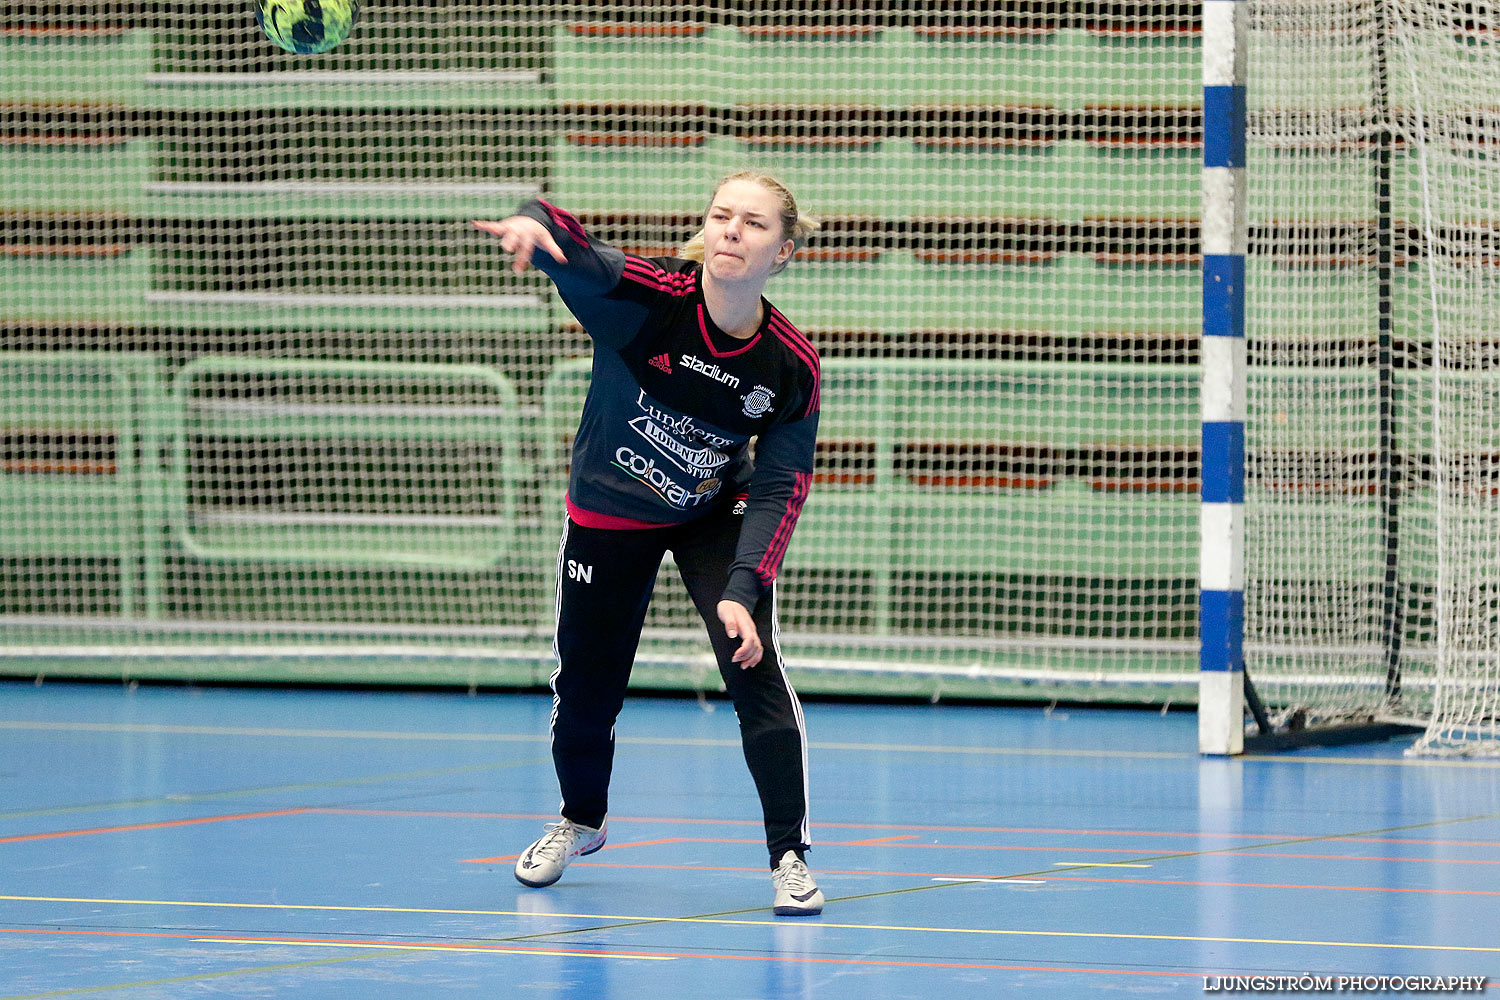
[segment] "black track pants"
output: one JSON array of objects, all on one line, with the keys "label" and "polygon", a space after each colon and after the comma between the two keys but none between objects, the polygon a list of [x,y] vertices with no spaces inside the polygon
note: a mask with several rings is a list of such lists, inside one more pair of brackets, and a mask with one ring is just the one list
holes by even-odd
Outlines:
[{"label": "black track pants", "polygon": [[762,803],[768,847],[774,859],[787,849],[806,850],[809,845],[805,727],[801,707],[789,683],[779,649],[774,588],[752,613],[765,653],[758,664],[747,671],[730,659],[740,640],[728,638],[715,610],[727,581],[742,518],[726,509],[691,524],[644,530],[597,530],[568,521],[559,551],[555,650],[559,664],[553,675],[552,751],[563,799],[562,816],[574,822],[597,828],[605,818],[614,747],[614,724],[623,704],[634,657],[662,558],[669,550],[708,630],[725,684],[738,716],[744,754]]}]

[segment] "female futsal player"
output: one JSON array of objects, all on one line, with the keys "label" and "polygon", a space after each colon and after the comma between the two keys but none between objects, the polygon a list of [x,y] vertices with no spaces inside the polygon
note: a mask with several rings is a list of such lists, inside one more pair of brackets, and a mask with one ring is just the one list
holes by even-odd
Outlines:
[{"label": "female futsal player", "polygon": [[548,275],[594,342],[592,377],[574,444],[558,566],[552,752],[562,795],[561,818],[517,860],[515,877],[529,887],[555,883],[572,860],[604,846],[614,731],[661,559],[669,549],[709,633],[741,730],[744,754],[761,800],[778,915],[817,915],[825,902],[803,859],[810,844],[804,719],[778,647],[774,581],[810,486],[819,413],[819,360],[810,342],[761,296],[769,276],[782,270],[813,229],[785,187],[770,175],[748,172],[727,177],[715,190],[700,233],[676,257],[640,258],[591,239],[576,218],[542,200],[531,201],[504,221],[476,221],[474,226],[499,238],[517,273],[533,262]]}]

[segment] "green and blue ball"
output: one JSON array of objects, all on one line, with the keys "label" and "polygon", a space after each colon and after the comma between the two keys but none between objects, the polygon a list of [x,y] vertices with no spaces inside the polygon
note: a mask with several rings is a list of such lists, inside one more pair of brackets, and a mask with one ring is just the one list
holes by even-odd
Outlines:
[{"label": "green and blue ball", "polygon": [[267,36],[280,47],[288,51],[301,54],[321,53],[332,49],[347,38],[359,15],[358,0],[256,0],[256,17]]}]

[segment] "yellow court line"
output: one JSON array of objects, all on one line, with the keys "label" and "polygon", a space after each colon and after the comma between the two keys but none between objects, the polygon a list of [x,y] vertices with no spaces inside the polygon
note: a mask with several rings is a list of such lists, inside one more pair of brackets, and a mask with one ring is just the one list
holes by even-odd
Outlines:
[{"label": "yellow court line", "polygon": [[[435,908],[348,906],[317,904],[299,904],[187,901],[0,895],[2,901],[43,902],[301,911],[316,911],[519,917],[747,926],[781,926],[773,919],[743,920],[714,917],[681,917],[580,913],[538,913],[517,911]],[[1056,937],[1060,938],[1276,945],[1500,954],[1500,947],[1289,939],[1272,939],[1213,936],[1137,934],[1132,933],[917,926],[840,923],[819,919],[809,922],[811,926],[841,929],[912,933],[956,934],[1010,937]]]}]

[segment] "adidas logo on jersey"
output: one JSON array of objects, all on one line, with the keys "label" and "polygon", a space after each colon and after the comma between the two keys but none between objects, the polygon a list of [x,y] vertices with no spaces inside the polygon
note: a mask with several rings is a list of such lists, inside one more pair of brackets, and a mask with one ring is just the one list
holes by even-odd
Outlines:
[{"label": "adidas logo on jersey", "polygon": [[671,374],[673,371],[669,354],[663,353],[649,360],[649,364],[667,374]]}]

